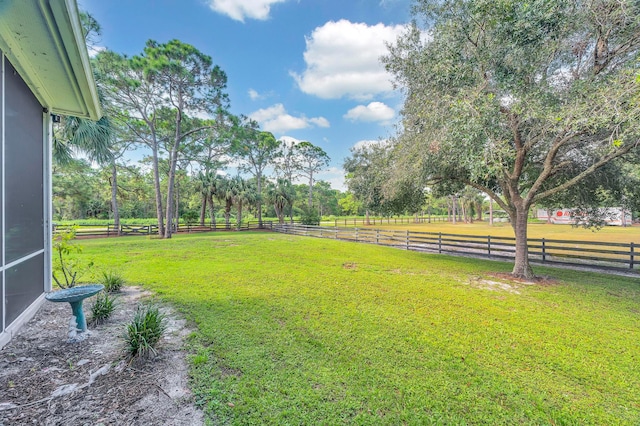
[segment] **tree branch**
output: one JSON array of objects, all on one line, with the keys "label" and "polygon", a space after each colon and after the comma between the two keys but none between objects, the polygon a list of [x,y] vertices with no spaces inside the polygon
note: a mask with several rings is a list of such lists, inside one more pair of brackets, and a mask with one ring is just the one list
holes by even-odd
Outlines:
[{"label": "tree branch", "polygon": [[542,199],[556,194],[569,188],[593,173],[598,169],[612,160],[622,156],[638,145],[638,141],[634,144],[630,144],[608,155],[606,155],[586,169],[571,179],[556,187],[540,193],[532,197],[532,202],[537,202]]}]

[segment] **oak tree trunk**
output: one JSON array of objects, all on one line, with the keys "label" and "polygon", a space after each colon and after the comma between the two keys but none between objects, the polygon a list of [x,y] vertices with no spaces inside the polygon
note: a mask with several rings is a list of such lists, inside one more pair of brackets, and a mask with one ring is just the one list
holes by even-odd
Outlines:
[{"label": "oak tree trunk", "polygon": [[515,261],[512,273],[515,277],[527,279],[532,279],[534,275],[528,259],[527,231],[528,219],[528,207],[522,206],[516,206],[516,210],[514,214],[510,215],[511,222],[514,232],[516,241],[515,252]]}]

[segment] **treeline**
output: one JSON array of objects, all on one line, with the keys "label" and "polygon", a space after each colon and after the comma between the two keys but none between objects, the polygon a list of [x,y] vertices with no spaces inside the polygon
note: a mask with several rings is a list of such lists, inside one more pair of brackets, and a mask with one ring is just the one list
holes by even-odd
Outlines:
[{"label": "treeline", "polygon": [[[256,122],[243,115],[235,115],[230,112],[230,100],[226,92],[227,74],[212,59],[191,45],[175,39],[163,44],[150,39],[139,54],[131,57],[104,49],[93,58],[92,64],[104,115],[98,122],[64,116],[54,130],[54,218],[61,219],[92,217],[111,217],[117,227],[121,217],[153,217],[157,219],[159,236],[171,238],[172,226],[182,216],[201,223],[221,217],[228,223],[232,215],[240,222],[248,210],[261,224],[264,213],[284,221],[286,216],[300,215],[310,217],[344,212],[339,203],[346,196],[315,177],[328,166],[330,159],[323,149],[309,142],[286,143],[261,130]],[[96,20],[85,14],[82,18],[88,45],[101,28]],[[125,159],[142,148],[150,154],[137,165],[131,165]],[[350,205],[349,212],[357,212],[357,206]]]},{"label": "treeline", "polygon": [[[84,159],[74,159],[62,165],[54,164],[53,189],[53,212],[55,220],[94,219],[114,219],[111,194],[112,178],[110,167],[94,167]],[[237,219],[238,211],[232,195],[234,190],[230,186],[236,178],[218,175],[213,185],[202,180],[203,176],[181,169],[176,173],[175,190],[175,220],[190,223],[203,223],[233,221]],[[276,206],[282,201],[283,221],[291,217],[312,219],[326,216],[364,215],[364,209],[350,194],[334,189],[326,181],[314,181],[312,193],[312,210],[310,215],[308,206],[309,184],[294,184],[286,187],[288,200],[280,200],[277,183],[267,176],[267,183],[262,194],[264,217],[277,220]],[[144,161],[137,165],[118,165],[117,196],[119,215],[121,219],[156,218],[156,211],[153,173]],[[243,218],[257,220],[257,204],[256,197],[251,201],[242,205]],[[167,186],[168,170],[166,166],[161,168],[160,179],[161,187]],[[255,178],[247,179],[247,186],[255,188]],[[207,203],[203,210],[205,198]]]}]

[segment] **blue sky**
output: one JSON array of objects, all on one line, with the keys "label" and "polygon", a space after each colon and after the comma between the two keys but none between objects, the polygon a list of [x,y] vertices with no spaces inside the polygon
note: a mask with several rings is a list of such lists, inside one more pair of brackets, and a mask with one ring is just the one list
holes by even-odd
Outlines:
[{"label": "blue sky", "polygon": [[99,45],[127,55],[140,54],[147,39],[163,42],[175,39],[191,44],[207,55],[227,73],[232,113],[249,115],[260,123],[262,129],[272,132],[278,139],[306,140],[323,148],[331,158],[330,168],[318,178],[329,181],[335,189],[345,189],[341,166],[351,147],[356,144],[388,137],[393,130],[402,101],[398,93],[392,91],[390,79],[377,59],[386,52],[385,41],[394,41],[409,20],[410,0],[78,0],[80,8],[89,12],[100,22],[103,31]]}]

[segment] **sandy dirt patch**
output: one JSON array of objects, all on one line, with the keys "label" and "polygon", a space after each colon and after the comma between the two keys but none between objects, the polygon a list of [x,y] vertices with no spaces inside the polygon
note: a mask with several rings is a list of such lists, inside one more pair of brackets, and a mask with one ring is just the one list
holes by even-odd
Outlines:
[{"label": "sandy dirt patch", "polygon": [[[136,287],[127,287],[119,295],[117,308],[112,317],[104,325],[90,326],[91,336],[79,343],[67,343],[67,330],[72,311],[67,303],[45,302],[36,315],[0,353],[0,426],[17,425],[199,425],[203,424],[203,413],[193,405],[193,397],[187,386],[188,373],[183,347],[184,339],[190,332],[184,320],[170,307],[161,305],[168,327],[155,358],[130,362],[125,357],[122,336],[129,321],[133,318],[138,304],[152,295]],[[90,318],[91,299],[85,303],[85,314]]]}]

